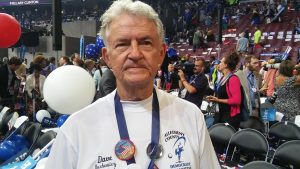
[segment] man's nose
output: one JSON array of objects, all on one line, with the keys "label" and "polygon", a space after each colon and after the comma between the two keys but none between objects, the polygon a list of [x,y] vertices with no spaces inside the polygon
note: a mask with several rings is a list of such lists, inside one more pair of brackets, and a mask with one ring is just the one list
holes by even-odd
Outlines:
[{"label": "man's nose", "polygon": [[128,57],[133,60],[138,60],[142,58],[143,56],[141,51],[139,47],[140,47],[137,41],[133,41],[131,44],[129,56]]}]

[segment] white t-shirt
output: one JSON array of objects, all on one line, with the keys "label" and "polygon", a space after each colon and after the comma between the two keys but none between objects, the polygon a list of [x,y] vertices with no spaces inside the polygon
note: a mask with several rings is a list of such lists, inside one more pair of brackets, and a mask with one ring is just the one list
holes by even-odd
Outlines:
[{"label": "white t-shirt", "polygon": [[[61,128],[58,134],[49,156],[46,169],[123,169],[127,168],[126,161],[122,161],[117,158],[114,151],[117,143],[120,139],[115,113],[114,102],[115,91],[103,98],[98,99],[96,102],[72,115]],[[204,120],[202,112],[193,104],[157,89],[160,111],[160,143],[163,148],[163,156],[155,162],[156,166],[161,169],[220,169]],[[136,148],[135,158],[138,168],[145,169],[148,167],[150,160],[146,153],[146,149],[151,140],[152,102],[152,96],[145,100],[136,102],[130,101],[121,101],[123,108],[130,139],[135,144]]]}]

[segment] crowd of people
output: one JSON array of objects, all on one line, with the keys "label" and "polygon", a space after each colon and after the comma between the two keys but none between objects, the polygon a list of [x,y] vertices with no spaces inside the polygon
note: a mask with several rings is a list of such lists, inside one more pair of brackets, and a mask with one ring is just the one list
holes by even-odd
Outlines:
[{"label": "crowd of people", "polygon": [[[60,57],[58,63],[55,57],[47,57],[40,53],[35,56],[33,61],[27,65],[26,60],[22,62],[22,60],[17,57],[13,57],[9,59],[4,58],[1,66],[1,71],[0,75],[1,79],[1,88],[0,99],[1,105],[10,107],[13,110],[19,110],[21,114],[26,115],[32,118],[33,112],[37,112],[39,110],[48,108],[47,106],[43,101],[43,87],[45,80],[50,73],[60,66],[69,65],[75,65],[80,67],[84,69],[92,76],[95,81],[95,86],[98,92],[100,88],[100,82],[102,77],[104,73],[108,68],[103,60],[99,60],[87,59],[82,60],[76,52],[71,57],[64,56]],[[33,107],[33,101],[35,101],[35,107]]]}]

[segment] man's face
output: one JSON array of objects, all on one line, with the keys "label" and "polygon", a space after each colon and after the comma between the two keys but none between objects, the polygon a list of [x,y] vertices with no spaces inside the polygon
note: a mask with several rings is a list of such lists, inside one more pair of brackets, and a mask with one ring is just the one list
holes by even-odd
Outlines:
[{"label": "man's face", "polygon": [[197,61],[196,59],[194,69],[193,70],[195,74],[198,74],[203,72],[204,68],[204,64],[201,60]]},{"label": "man's face", "polygon": [[250,64],[249,62],[247,65],[248,69],[251,71],[258,71],[259,69],[259,60],[256,58],[251,58]]},{"label": "man's face", "polygon": [[12,71],[16,71],[20,66],[20,65],[13,64],[10,66]]},{"label": "man's face", "polygon": [[174,68],[173,64],[169,64],[168,67],[168,71],[170,72],[174,72]]},{"label": "man's face", "polygon": [[116,76],[117,84],[122,85],[133,87],[145,87],[150,85],[153,86],[153,79],[158,69],[158,65],[162,63],[166,50],[166,46],[162,43],[160,39],[154,22],[152,22],[145,18],[124,13],[119,17],[111,22],[106,32],[107,40],[107,46],[104,48],[102,48],[102,55],[105,61],[112,70],[115,76]]},{"label": "man's face", "polygon": [[62,58],[60,58],[59,63],[60,66],[63,66],[65,64],[65,60]]}]

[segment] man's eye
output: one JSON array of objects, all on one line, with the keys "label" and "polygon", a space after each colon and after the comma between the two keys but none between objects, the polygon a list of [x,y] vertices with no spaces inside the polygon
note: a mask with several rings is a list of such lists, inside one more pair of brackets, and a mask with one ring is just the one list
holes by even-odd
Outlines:
[{"label": "man's eye", "polygon": [[117,46],[115,47],[122,47],[127,45],[124,43],[119,43],[115,45]]},{"label": "man's eye", "polygon": [[151,41],[142,41],[141,44],[144,45],[151,45],[152,44]]}]

